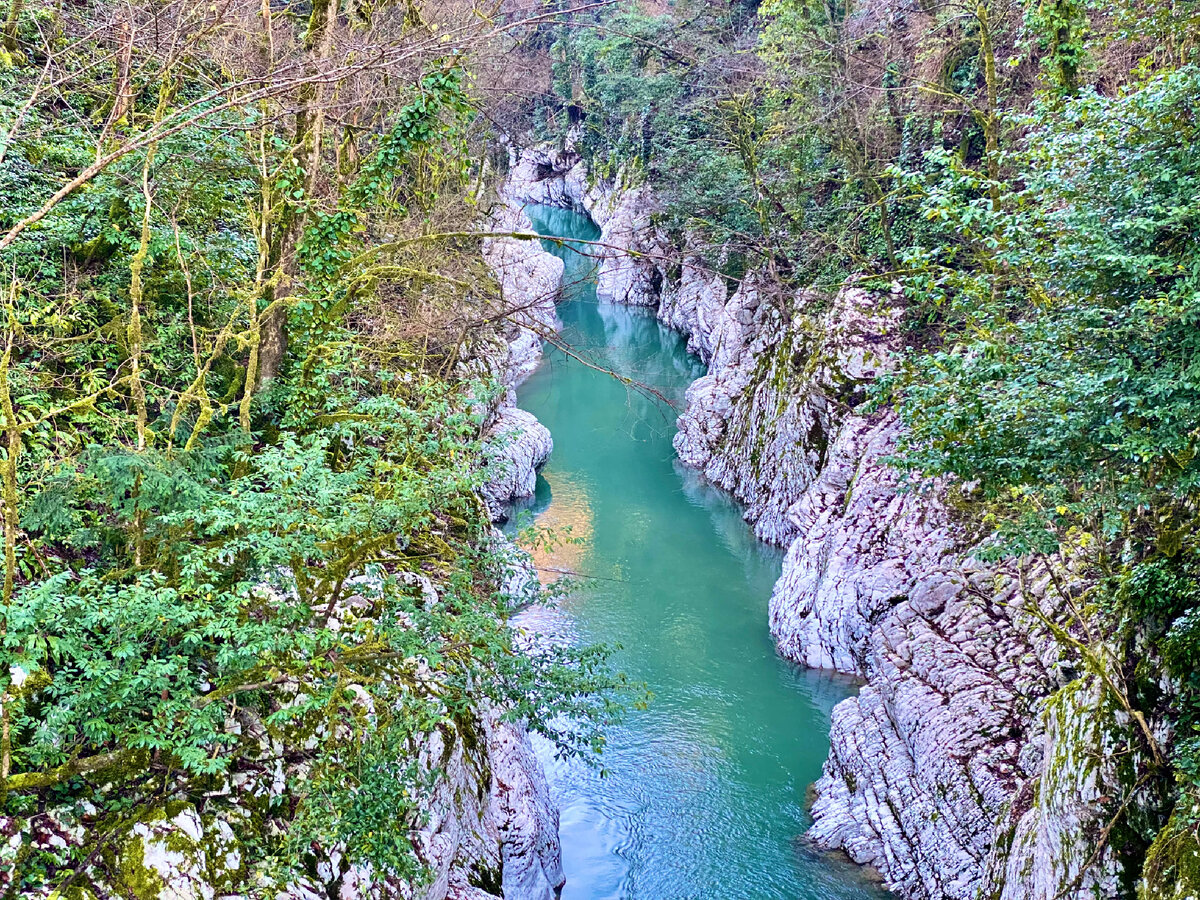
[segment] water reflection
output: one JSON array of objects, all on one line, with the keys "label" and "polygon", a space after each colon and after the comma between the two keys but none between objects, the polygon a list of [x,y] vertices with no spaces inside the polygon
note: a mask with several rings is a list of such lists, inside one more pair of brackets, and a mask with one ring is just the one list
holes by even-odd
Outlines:
[{"label": "water reflection", "polygon": [[535,495],[536,523],[544,539],[526,545],[532,556],[542,582],[547,584],[562,576],[577,573],[586,548],[592,539],[593,515],[584,481],[574,479],[568,474],[551,468],[539,476]]},{"label": "water reflection", "polygon": [[[826,754],[829,710],[852,689],[844,680],[797,669],[777,657],[767,630],[767,601],[780,568],[780,553],[755,541],[735,503],[678,466],[671,446],[675,413],[666,402],[552,350],[543,365],[519,391],[519,401],[553,431],[555,447],[532,507],[540,525],[571,528],[583,540],[538,559],[547,568],[567,568],[582,575],[560,610],[527,610],[519,623],[573,639],[622,645],[615,661],[632,679],[648,683],[656,700],[612,733],[603,763],[608,774],[547,758],[555,800],[559,805],[567,877],[563,900],[718,900],[861,900],[882,896],[853,869],[801,850],[797,840],[807,826],[806,793]],[[645,382],[675,405],[702,368],[679,339],[644,310],[598,303],[586,278],[592,261],[559,247],[564,256],[571,297],[559,309],[570,349],[596,365]],[[533,209],[530,216],[543,232],[591,240],[595,226],[571,213]]]}]

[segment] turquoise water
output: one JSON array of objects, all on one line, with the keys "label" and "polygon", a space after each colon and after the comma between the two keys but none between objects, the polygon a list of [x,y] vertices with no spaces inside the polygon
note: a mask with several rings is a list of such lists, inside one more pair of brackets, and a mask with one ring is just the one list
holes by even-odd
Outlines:
[{"label": "turquoise water", "polygon": [[[846,862],[810,852],[798,839],[809,823],[805,799],[827,753],[829,710],[851,690],[844,680],[796,668],[777,657],[767,630],[767,602],[782,561],[779,552],[754,540],[735,503],[677,464],[671,445],[677,411],[661,399],[636,390],[549,347],[543,364],[518,391],[519,405],[533,413],[554,433],[555,449],[541,476],[532,509],[539,523],[563,529],[579,540],[537,560],[542,567],[578,573],[577,587],[558,610],[529,610],[524,624],[582,641],[620,644],[615,665],[654,692],[653,702],[612,733],[602,761],[607,776],[582,765],[547,761],[559,810],[567,882],[562,900],[766,900],[876,900],[883,895]],[[679,338],[646,311],[597,302],[587,257],[546,242],[566,263],[562,337],[579,356],[650,386],[679,407],[687,385],[704,371]],[[593,222],[563,210],[536,207],[526,210],[542,235],[595,239]]]}]

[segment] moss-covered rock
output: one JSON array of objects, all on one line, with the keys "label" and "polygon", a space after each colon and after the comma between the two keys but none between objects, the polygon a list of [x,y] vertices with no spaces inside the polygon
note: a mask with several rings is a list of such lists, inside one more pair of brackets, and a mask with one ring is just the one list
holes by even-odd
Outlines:
[{"label": "moss-covered rock", "polygon": [[1200,900],[1200,811],[1195,804],[1182,801],[1176,808],[1167,824],[1160,832],[1147,852],[1142,877],[1137,890],[1138,900]]}]

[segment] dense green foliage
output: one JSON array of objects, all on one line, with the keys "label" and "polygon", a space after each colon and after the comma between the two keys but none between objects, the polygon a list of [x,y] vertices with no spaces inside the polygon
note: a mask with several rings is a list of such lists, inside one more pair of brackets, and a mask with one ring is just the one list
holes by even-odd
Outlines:
[{"label": "dense green foliage", "polygon": [[[96,0],[67,7],[10,2],[0,42],[0,304],[0,420],[4,555],[0,761],[6,833],[20,834],[11,890],[69,885],[107,866],[132,823],[200,799],[208,813],[266,796],[235,828],[263,891],[312,867],[322,848],[411,883],[422,876],[411,842],[439,773],[420,753],[435,742],[476,743],[485,704],[525,721],[573,754],[598,747],[620,680],[606,673],[599,650],[517,654],[507,627],[506,567],[477,494],[481,408],[495,386],[468,379],[463,360],[498,327],[472,229],[481,156],[471,51],[487,42],[490,14],[468,5],[270,4],[120,6]],[[1139,723],[1139,776],[1169,785],[1133,845],[1152,848],[1149,876],[1168,886],[1200,824],[1200,549],[1196,538],[1200,423],[1200,76],[1195,3],[1042,3],[854,4],[793,0],[723,6],[683,0],[674,6],[607,5],[527,32],[549,52],[552,84],[534,109],[543,135],[573,133],[594,175],[649,179],[665,203],[658,222],[733,280],[756,267],[786,286],[836,287],[855,272],[904,286],[910,347],[875,399],[893,406],[908,429],[895,461],[919,485],[932,476],[961,491],[963,516],[983,555],[1035,559],[1056,570],[1069,622],[1056,632]],[[49,849],[30,840],[31,823],[55,808],[86,816],[87,840]],[[286,759],[284,790],[229,794],[224,785],[268,782]],[[1102,622],[1105,646],[1093,646],[1083,621]]]},{"label": "dense green foliage", "polygon": [[[745,15],[721,15],[703,4],[628,5],[596,17],[599,27],[563,33],[558,46],[558,102],[582,125],[582,145],[597,171],[610,173],[633,157],[666,202],[662,219],[719,264],[739,257],[790,286],[835,288],[851,273],[904,287],[908,349],[873,401],[894,407],[907,429],[894,461],[919,489],[934,477],[949,485],[976,553],[1054,569],[1066,624],[1046,622],[1083,670],[1100,679],[1135,723],[1141,780],[1165,799],[1122,838],[1125,852],[1148,854],[1146,897],[1187,893],[1183,863],[1200,836],[1200,519],[1200,429],[1200,76],[1195,3],[836,3],[770,0]],[[1169,747],[1149,728],[1147,721],[1171,724]]]},{"label": "dense green foliage", "polygon": [[[978,482],[987,501],[1009,496],[1014,488],[1033,521],[1081,521],[1105,540],[1129,534],[1141,544],[1162,544],[1174,553],[1191,527],[1174,508],[1197,489],[1196,413],[1200,408],[1200,347],[1195,326],[1200,315],[1200,255],[1194,236],[1200,221],[1200,148],[1197,116],[1200,70],[1190,67],[1159,76],[1116,101],[1088,91],[1060,106],[1033,109],[1026,132],[1004,158],[1004,167],[1022,182],[996,185],[999,202],[992,199],[992,184],[944,153],[930,153],[927,171],[909,175],[906,182],[923,195],[923,215],[939,225],[942,243],[918,242],[906,251],[908,296],[945,327],[943,349],[913,356],[901,379],[910,428],[906,458],[914,467]],[[1022,544],[1052,552],[1060,536],[1035,527]]]},{"label": "dense green foliage", "polygon": [[[1023,132],[1003,158],[1004,182],[996,183],[942,151],[930,152],[925,169],[900,176],[922,199],[923,214],[939,228],[906,252],[906,290],[918,313],[941,328],[940,347],[911,354],[888,386],[909,429],[900,450],[900,464],[919,475],[952,476],[972,486],[993,537],[986,551],[993,555],[1060,554],[1087,562],[1093,582],[1076,600],[1097,609],[1130,647],[1147,637],[1178,687],[1170,712],[1176,731],[1174,763],[1183,790],[1174,822],[1200,822],[1200,596],[1197,592],[1200,388],[1200,243],[1200,68],[1187,66],[1153,75],[1112,99],[1085,87],[1072,99],[1039,103],[1021,121]],[[1152,712],[1160,697],[1148,684],[1136,700]]]},{"label": "dense green foliage", "polygon": [[738,50],[754,33],[746,10],[719,11],[703,3],[652,17],[629,5],[609,15],[599,14],[600,28],[562,27],[556,46],[555,85],[582,121],[580,148],[598,174],[614,175],[623,167],[628,178],[643,175],[654,183],[665,205],[661,223],[735,278],[747,268],[769,259],[791,267],[816,256],[810,242],[816,242],[840,265],[850,251],[830,245],[846,234],[790,227],[799,219],[831,225],[844,209],[835,201],[823,207],[814,200],[832,190],[821,152],[808,137],[797,135],[781,114],[788,100],[755,80],[762,68],[756,57]]},{"label": "dense green foliage", "polygon": [[912,152],[911,144],[929,121],[904,115],[896,64],[887,64],[883,79],[898,96],[873,100],[864,111],[854,107],[863,91],[853,66],[833,48],[848,11],[819,4],[772,2],[758,10],[737,6],[727,9],[690,1],[653,16],[632,3],[591,15],[586,27],[561,27],[554,48],[556,126],[562,131],[578,119],[579,147],[597,175],[649,178],[664,204],[660,223],[723,271],[737,278],[749,266],[768,265],[787,283],[835,285],[849,274],[895,260],[894,244],[903,240],[910,225],[894,220],[907,203],[885,195],[892,183],[883,168],[900,154]]},{"label": "dense green foliage", "polygon": [[[461,237],[477,216],[470,193],[473,109],[466,53],[449,51],[420,10],[382,11],[351,29],[365,61],[324,78],[335,57],[328,4],[315,4],[307,20],[285,15],[246,61],[234,50],[263,12],[173,5],[155,12],[158,41],[119,37],[148,27],[141,10],[96,3],[66,13],[36,4],[17,12],[17,50],[2,61],[0,259],[5,276],[0,370],[5,566],[0,662],[5,684],[0,772],[8,847],[1,886],[11,894],[105,882],[117,892],[142,890],[120,852],[131,826],[192,804],[231,825],[242,851],[234,890],[271,896],[330,852],[411,886],[426,876],[413,842],[450,750],[478,756],[489,710],[523,722],[571,755],[598,751],[621,685],[598,648],[548,648],[537,656],[516,652],[508,625],[512,553],[496,542],[480,495],[480,430],[495,386],[470,378],[458,363],[498,328],[476,240]],[[51,815],[84,823],[83,838],[49,845],[35,837]],[[88,76],[92,57],[114,73],[112,84]],[[484,28],[467,8],[464,41]]]}]

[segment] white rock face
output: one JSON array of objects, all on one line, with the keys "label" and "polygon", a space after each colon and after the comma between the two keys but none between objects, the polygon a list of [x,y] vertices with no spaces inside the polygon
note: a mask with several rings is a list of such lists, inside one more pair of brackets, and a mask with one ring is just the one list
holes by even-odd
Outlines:
[{"label": "white rock face", "polygon": [[[961,542],[935,492],[899,493],[894,472],[882,460],[894,450],[899,426],[891,412],[872,417],[848,416],[842,422],[827,465],[790,512],[800,534],[790,547],[771,602],[771,628],[783,654],[810,665],[834,668],[868,679],[858,696],[840,704],[833,713],[830,756],[819,784],[810,838],[820,845],[845,849],[855,860],[876,866],[904,897],[974,898],[986,884],[985,896],[1035,898],[1117,896],[1108,856],[1075,890],[1063,894],[1093,850],[1099,799],[1106,791],[1094,765],[1090,780],[1073,778],[1081,769],[1072,762],[1048,777],[1045,760],[1098,753],[1100,719],[1093,715],[1091,729],[1075,726],[1067,743],[1051,712],[1064,701],[1047,699],[1060,685],[1056,644],[1029,614],[1012,573],[962,559]],[[1029,592],[1047,606],[1043,582],[1035,581]],[[1107,731],[1128,730],[1117,721]]]},{"label": "white rock face", "polygon": [[511,205],[538,204],[586,212],[584,201],[588,188],[585,168],[572,140],[568,139],[564,148],[560,149],[545,145],[523,149],[513,146],[509,147],[509,172],[501,190],[502,197]]},{"label": "white rock face", "polygon": [[483,749],[473,754],[459,743],[455,748],[432,805],[434,812],[421,837],[430,861],[436,861],[436,879],[419,900],[458,900],[462,898],[502,896],[506,900],[554,900],[554,891],[565,883],[558,840],[558,814],[550,799],[548,785],[523,727],[504,722],[496,711],[484,709],[481,714]]},{"label": "white rock face", "polygon": [[[554,445],[550,434],[533,415],[515,407],[515,387],[537,368],[542,354],[542,339],[561,328],[554,306],[562,287],[563,261],[542,249],[539,242],[498,235],[485,241],[483,254],[501,289],[501,295],[495,314],[501,321],[507,347],[501,354],[484,349],[475,362],[498,377],[507,390],[493,414],[484,435],[486,482],[481,490],[494,521],[504,518],[504,505],[515,499],[533,496],[537,470],[547,459]],[[492,232],[533,234],[533,225],[518,205],[503,204],[492,213],[488,223]]]},{"label": "white rock face", "polygon": [[385,886],[391,895],[418,900],[490,900],[552,900],[554,888],[563,884],[557,836],[558,821],[541,768],[533,757],[527,734],[518,726],[502,722],[497,712],[482,708],[472,736],[457,735],[449,749],[437,733],[422,753],[423,762],[444,771],[427,805],[429,819],[416,836],[421,858],[431,872],[431,883],[416,892],[407,884],[380,881],[371,870],[347,865],[341,855],[333,851],[317,869],[323,875],[320,883],[304,882],[292,886],[279,900],[300,900],[328,896],[331,888],[341,900],[383,896]]},{"label": "white rock face", "polygon": [[[544,775],[522,726],[504,722],[497,712],[484,707],[469,734],[451,732],[450,745],[437,731],[422,751],[421,764],[442,771],[426,806],[430,816],[415,838],[419,857],[429,870],[432,881],[419,888],[393,878],[382,878],[368,868],[349,865],[339,847],[323,849],[314,864],[317,876],[297,882],[274,894],[279,900],[321,900],[333,896],[346,900],[385,896],[421,900],[552,900],[564,881],[558,837],[558,819]],[[265,807],[269,798],[285,794],[287,782],[267,766],[257,775],[239,778],[202,812],[185,800],[149,814],[109,842],[116,865],[89,868],[87,898],[126,897],[152,886],[155,896],[171,900],[216,900],[246,896],[256,876],[233,827],[252,816],[249,806]],[[87,810],[65,807],[21,819],[0,816],[0,889],[7,889],[23,842],[34,850],[82,844],[88,836]],[[264,737],[264,755],[278,764],[286,748]],[[46,892],[21,894],[30,897],[50,897]]]},{"label": "white rock face", "polygon": [[487,222],[488,228],[499,235],[484,240],[483,255],[500,288],[500,297],[491,313],[497,320],[507,343],[507,354],[497,357],[489,351],[482,362],[493,365],[505,386],[512,389],[536,369],[541,357],[541,339],[562,327],[554,308],[562,287],[563,261],[544,251],[536,238],[520,239],[503,235],[535,233],[531,222],[518,206],[502,205],[493,211]]},{"label": "white rock face", "polygon": [[494,421],[485,434],[485,476],[487,480],[482,491],[493,517],[498,519],[503,513],[504,505],[516,499],[532,497],[536,486],[537,470],[548,458],[553,448],[551,433],[532,414],[513,406],[505,406],[498,411]]},{"label": "white rock face", "polygon": [[[535,331],[550,329],[551,333],[559,327],[555,307],[562,285],[563,261],[543,250],[530,221],[519,206],[501,205],[494,210],[488,222],[489,229],[498,235],[484,240],[483,255],[501,288],[501,302],[495,312],[513,324]],[[512,237],[513,234],[530,235],[528,239]]]},{"label": "white rock face", "polygon": [[[832,715],[830,754],[818,785],[809,839],[876,868],[899,896],[916,900],[1108,900],[1119,896],[1119,865],[1109,845],[1097,849],[1097,837],[1127,792],[1116,763],[1121,747],[1136,746],[1128,719],[1102,696],[1096,678],[1065,670],[1056,644],[1029,609],[1062,621],[1062,612],[1042,570],[1006,568],[974,561],[944,502],[945,485],[903,491],[886,459],[896,448],[901,426],[892,411],[860,412],[868,383],[887,369],[899,342],[900,295],[846,288],[830,299],[804,292],[785,297],[752,272],[732,290],[694,254],[668,251],[652,223],[654,200],[645,189],[591,184],[569,149],[526,151],[514,160],[509,198],[585,210],[600,224],[614,255],[600,267],[601,297],[648,306],[658,294],[657,318],[688,336],[689,348],[709,365],[709,373],[691,385],[675,444],[681,459],[742,500],[759,537],[788,547],[783,572],[770,601],[770,627],[782,654],[803,664],[848,673],[865,681],[858,696],[837,704]],[[620,248],[639,253],[621,267]]]},{"label": "white rock face", "polygon": [[[1095,679],[1074,682],[1044,704],[1042,718],[1045,740],[1028,755],[1035,774],[1020,786],[1000,817],[984,883],[1001,900],[1018,900],[1025,897],[1068,897],[1077,899],[1123,896],[1120,865],[1108,852],[1095,857],[1097,829],[1111,820],[1121,796],[1110,796],[1123,782],[1117,770],[1130,735],[1129,721],[1122,711],[1114,709]],[[1135,791],[1134,803],[1142,799]]]},{"label": "white rock face", "polygon": [[503,870],[503,897],[507,900],[554,900],[565,882],[558,836],[559,815],[551,800],[544,772],[534,753],[529,737],[523,728],[493,719],[489,735],[489,752],[492,768],[492,783],[489,812],[492,820],[499,824]]},{"label": "white rock face", "polygon": [[[693,342],[710,356],[710,373],[692,386],[676,443],[682,457],[719,484],[746,498],[759,535],[789,545],[783,571],[770,603],[771,628],[782,654],[810,666],[836,669],[866,679],[859,696],[839,703],[832,716],[831,751],[818,787],[809,839],[876,868],[901,897],[925,900],[1116,898],[1115,864],[1107,851],[1078,879],[1110,808],[1096,801],[1121,794],[1116,769],[1092,765],[1092,776],[1076,777],[1083,759],[1099,756],[1129,728],[1119,721],[1087,727],[1076,717],[1073,725],[1053,726],[1054,692],[1062,686],[1055,642],[1030,613],[1015,574],[971,561],[936,486],[903,492],[885,458],[894,451],[901,428],[892,412],[856,413],[866,384],[887,368],[896,337],[898,297],[845,288],[822,313],[807,314],[817,299],[801,293],[784,305],[791,317],[760,313],[767,300],[747,314],[747,298],[763,291],[749,276],[718,312],[708,292],[693,288],[684,318],[710,323],[708,337]],[[1025,570],[1029,592],[1045,614],[1057,613],[1035,571]],[[1048,771],[1045,759],[1071,760]]]},{"label": "white rock face", "polygon": [[667,241],[652,224],[652,216],[659,209],[650,187],[631,183],[622,171],[613,182],[590,179],[569,137],[566,148],[561,150],[544,146],[511,152],[510,171],[502,194],[511,205],[539,204],[571,209],[591,217],[602,231],[593,250],[597,257],[597,296],[602,301],[644,306],[656,306],[662,283],[662,271],[669,249]]},{"label": "white rock face", "polygon": [[[140,844],[142,866],[151,880],[158,885],[158,897],[164,900],[213,900],[221,889],[235,883],[237,875],[242,871],[242,854],[234,833],[226,821],[215,818],[208,829],[194,807],[188,806],[172,817],[150,822],[139,822],[132,827],[127,844]],[[208,874],[214,871],[221,872],[225,878],[214,879]]]},{"label": "white rock face", "polygon": [[677,281],[666,281],[656,315],[660,321],[687,336],[689,350],[709,364],[728,327],[730,319],[746,318],[748,312],[738,311],[727,314],[726,305],[729,300],[725,279],[719,274],[711,271],[696,257],[685,258],[680,267],[680,275]]},{"label": "white rock face", "polygon": [[639,306],[657,305],[662,284],[661,268],[669,248],[665,239],[652,225],[652,216],[657,210],[657,205],[648,186],[623,186],[623,172],[613,185],[601,183],[593,186],[584,197],[584,207],[601,228],[597,282],[597,298],[602,301]]},{"label": "white rock face", "polygon": [[691,274],[685,265],[679,288],[664,298],[665,321],[692,329],[689,343],[709,364],[709,373],[691,386],[674,444],[682,460],[746,503],[746,516],[761,539],[785,545],[798,533],[788,511],[826,467],[839,411],[862,399],[863,385],[887,363],[877,334],[863,325],[876,317],[891,324],[898,314],[893,297],[875,295],[855,288],[842,292],[828,312],[810,315],[820,299],[805,292],[788,298],[768,288],[757,274],[749,273],[722,305],[723,283],[719,276]]}]

